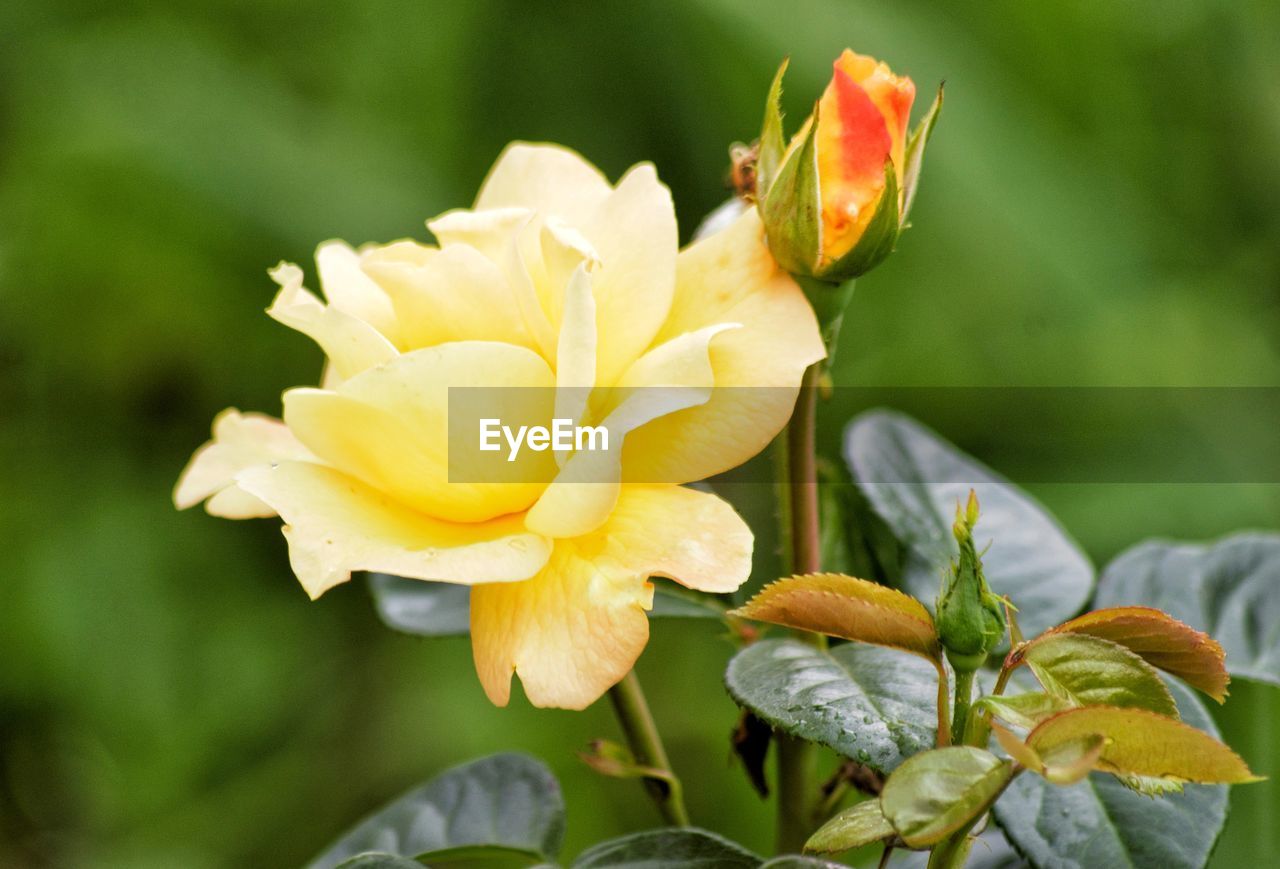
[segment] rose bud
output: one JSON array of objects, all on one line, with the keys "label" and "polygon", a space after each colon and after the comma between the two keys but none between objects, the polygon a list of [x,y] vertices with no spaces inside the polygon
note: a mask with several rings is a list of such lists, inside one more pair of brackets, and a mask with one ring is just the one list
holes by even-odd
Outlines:
[{"label": "rose bud", "polygon": [[756,167],[756,200],[767,231],[770,248],[779,263],[794,274],[833,283],[843,282],[869,271],[892,251],[911,206],[925,144],[935,123],[942,99],[941,87],[929,111],[913,131],[908,134],[908,120],[916,89],[910,78],[895,76],[885,64],[847,50],[834,62],[833,77],[804,125],[785,147],[780,106],[781,82],[787,63],[781,66],[770,89]]}]

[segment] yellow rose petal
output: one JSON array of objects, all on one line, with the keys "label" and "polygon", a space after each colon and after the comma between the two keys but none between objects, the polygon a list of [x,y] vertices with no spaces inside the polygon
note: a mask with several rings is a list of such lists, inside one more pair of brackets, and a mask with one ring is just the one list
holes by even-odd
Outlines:
[{"label": "yellow rose petal", "polygon": [[631,432],[655,419],[707,401],[715,377],[709,359],[709,345],[717,334],[736,328],[736,324],[720,324],[677,337],[647,353],[627,370],[599,412],[608,414],[600,425],[608,432],[608,450],[585,450],[574,453],[528,514],[527,525],[533,531],[553,537],[574,537],[591,532],[607,519],[616,502],[621,482],[625,440]]},{"label": "yellow rose petal", "polygon": [[488,698],[496,705],[505,706],[509,702],[511,676],[518,673],[528,700],[535,706],[582,710],[628,673],[647,642],[649,630],[646,610],[652,606],[652,586],[635,576],[609,576],[595,562],[581,556],[571,542],[559,541],[545,568],[535,578],[522,582],[476,585],[471,595],[471,633],[476,669]]},{"label": "yellow rose petal", "polygon": [[350,246],[340,241],[329,241],[319,246],[315,258],[322,292],[332,307],[369,324],[394,343],[398,340],[399,322],[390,299],[384,290],[362,271],[360,257]]},{"label": "yellow rose petal", "polygon": [[631,169],[586,223],[574,226],[589,238],[600,256],[600,266],[593,276],[600,337],[597,382],[610,385],[651,344],[668,315],[675,289],[678,234],[671,193],[658,179],[652,164],[641,164]]},{"label": "yellow rose petal", "polygon": [[607,523],[589,536],[555,542],[555,551],[543,571],[529,581],[475,586],[471,600],[471,634],[477,671],[488,696],[496,705],[507,705],[512,673],[518,674],[533,705],[583,709],[629,672],[648,639],[647,609],[652,607],[652,585],[645,580],[654,574],[673,578],[691,588],[719,592],[735,590],[750,574],[752,538],[749,528],[727,503],[713,495],[673,486],[625,486]]},{"label": "yellow rose petal", "polygon": [[[502,466],[510,482],[449,482],[449,388],[482,387],[494,406],[492,415],[511,425],[528,424],[547,425],[553,409],[554,377],[543,359],[526,348],[495,342],[456,342],[409,353],[341,384],[336,391],[295,388],[284,395],[284,418],[298,439],[328,464],[363,481],[426,514],[451,521],[476,522],[523,510],[533,503],[554,474],[554,456],[549,452],[521,451],[514,462]],[[470,450],[479,446],[478,422],[471,436],[458,446]]]},{"label": "yellow rose petal", "polygon": [[559,145],[513,142],[504,149],[483,184],[475,203],[476,211],[499,208],[525,208],[561,218],[570,225],[580,228],[610,194],[610,186],[601,172],[574,151]]},{"label": "yellow rose petal", "polygon": [[727,502],[713,494],[678,486],[625,485],[605,529],[585,540],[577,541],[581,552],[596,551],[598,559],[647,576],[663,576],[695,590],[717,593],[734,591],[749,577],[752,562],[753,536],[747,524]]},{"label": "yellow rose petal", "polygon": [[256,466],[240,473],[238,485],[274,508],[285,521],[284,534],[288,541],[291,565],[304,588],[313,600],[332,587],[348,580],[353,570],[383,571],[403,577],[468,584],[519,581],[533,575],[547,562],[551,547],[549,541],[525,531],[517,516],[478,523],[442,522],[410,509],[353,478],[332,469],[311,463],[283,462],[275,466]]},{"label": "yellow rose petal", "polygon": [[269,273],[281,288],[267,312],[274,319],[311,337],[324,351],[330,364],[330,371],[340,379],[348,378],[392,359],[399,353],[388,338],[367,322],[330,305],[325,305],[314,295],[304,288],[302,271],[293,264],[282,263]]},{"label": "yellow rose petal", "polygon": [[281,421],[261,414],[242,414],[235,408],[228,408],[216,416],[212,428],[213,439],[201,446],[194,454],[181,475],[173,493],[173,499],[177,509],[186,509],[209,498],[206,509],[212,515],[233,519],[269,517],[276,515],[272,508],[235,486],[235,476],[246,468],[283,460],[310,460],[314,458]]},{"label": "yellow rose petal", "polygon": [[629,436],[624,456],[624,479],[639,482],[685,482],[704,479],[734,467],[759,453],[785,425],[790,416],[804,369],[825,355],[814,312],[797,284],[776,266],[765,245],[759,217],[753,209],[740,216],[733,225],[690,246],[679,256],[676,292],[671,314],[657,339],[662,340],[715,323],[734,322],[743,327],[719,336],[709,351],[716,386],[706,404],[657,419]]},{"label": "yellow rose petal", "polygon": [[454,341],[491,340],[532,348],[536,346],[524,323],[513,290],[498,266],[470,245],[454,244],[441,250],[425,249],[412,259],[403,250],[407,243],[367,250],[361,257],[365,271],[389,292],[399,322],[402,345],[407,349],[418,349]]}]

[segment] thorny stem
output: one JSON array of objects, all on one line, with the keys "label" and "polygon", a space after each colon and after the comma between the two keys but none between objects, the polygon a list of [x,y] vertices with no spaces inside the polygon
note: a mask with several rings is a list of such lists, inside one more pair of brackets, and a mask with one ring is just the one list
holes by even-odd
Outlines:
[{"label": "thorny stem", "polygon": [[653,778],[644,778],[643,783],[665,821],[672,826],[688,826],[689,820],[679,782],[675,777],[646,699],[637,677],[633,670],[609,691],[609,696],[628,745],[638,764],[666,772],[671,776],[671,782]]},{"label": "thorny stem", "polygon": [[[790,543],[790,570],[796,574],[815,573],[821,571],[816,450],[816,410],[821,366],[819,362],[806,370],[792,416],[785,434],[787,530]],[[795,853],[801,850],[816,819],[812,778],[814,762],[814,746],[808,742],[780,733],[777,738],[778,779],[777,826],[776,846],[778,853]],[[825,646],[825,637],[799,631],[796,637],[820,647]]]}]

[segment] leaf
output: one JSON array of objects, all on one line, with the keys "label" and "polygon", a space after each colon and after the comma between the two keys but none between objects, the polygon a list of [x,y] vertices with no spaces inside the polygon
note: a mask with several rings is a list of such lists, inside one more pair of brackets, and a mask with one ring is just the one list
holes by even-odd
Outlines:
[{"label": "leaf", "polygon": [[1080,634],[1050,634],[1044,635],[1014,650],[1010,657],[1015,665],[1026,662],[1047,692],[1076,706],[1103,705],[1117,707],[1135,707],[1177,718],[1177,707],[1163,680],[1150,664],[1126,648],[1110,641]]},{"label": "leaf", "polygon": [[[1225,786],[1187,785],[1184,793],[1156,800],[1131,791],[1110,775],[1094,773],[1072,786],[1056,786],[1037,776],[1019,775],[994,807],[994,817],[1014,846],[1035,866],[1074,869],[1121,866],[1137,869],[1202,869],[1226,818],[1227,790]],[[1211,718],[1193,693],[1178,683],[1171,684],[1183,721],[1217,735]]]},{"label": "leaf", "polygon": [[1192,726],[1144,709],[1093,706],[1065,711],[1046,719],[1027,736],[1027,744],[1042,755],[1060,745],[1094,734],[1105,737],[1106,743],[1097,764],[1100,770],[1128,775],[1146,776],[1209,784],[1220,783],[1245,783],[1259,780],[1237,754],[1219,740]]},{"label": "leaf", "polygon": [[464,846],[503,846],[549,857],[557,855],[564,833],[564,805],[558,782],[546,767],[528,756],[508,753],[495,755],[448,770],[366,817],[309,865],[311,869],[328,869],[357,854],[370,850],[408,856]]},{"label": "leaf", "polygon": [[837,574],[811,574],[779,580],[765,587],[747,603],[731,613],[737,616],[897,649],[919,655],[933,661],[941,661],[941,650],[931,615],[920,602],[906,594],[879,584]]},{"label": "leaf", "polygon": [[414,859],[384,852],[365,852],[352,857],[337,865],[337,869],[422,869],[423,865]]},{"label": "leaf", "polygon": [[[408,579],[382,574],[370,574],[370,588],[378,615],[385,625],[398,631],[424,637],[465,636],[469,634],[469,587],[455,584]],[[725,607],[718,599],[708,595],[698,595],[655,582],[654,607],[649,613],[650,618],[694,618],[723,619]]]},{"label": "leaf", "polygon": [[1079,616],[1050,630],[1048,634],[1065,633],[1086,634],[1120,644],[1156,667],[1177,676],[1221,703],[1225,701],[1229,679],[1224,663],[1225,654],[1221,646],[1209,636],[1154,608],[1130,606],[1100,609]]},{"label": "leaf", "polygon": [[884,815],[879,798],[871,798],[838,813],[819,828],[804,845],[805,850],[820,853],[839,853],[895,836],[895,829]]},{"label": "leaf", "polygon": [[384,623],[395,630],[428,637],[469,635],[469,587],[450,583],[422,581],[375,573],[369,576],[370,588],[378,615]]},{"label": "leaf", "polygon": [[1098,590],[1098,606],[1140,605],[1154,607],[1215,638],[1225,650],[1225,669],[1233,676],[1280,685],[1280,596],[1280,534],[1242,533],[1211,544],[1188,544],[1154,541],[1141,544],[1118,556],[1105,570]]},{"label": "leaf", "polygon": [[936,733],[937,671],[918,657],[895,650],[853,643],[823,650],[795,640],[765,640],[746,647],[731,660],[725,675],[726,686],[736,702],[776,728],[803,739],[823,744],[882,773],[892,771],[907,757],[934,746]]},{"label": "leaf", "polygon": [[873,507],[906,548],[898,585],[920,600],[931,601],[937,597],[942,573],[959,550],[951,530],[956,507],[974,488],[983,508],[975,533],[976,540],[993,542],[983,557],[985,575],[994,593],[1008,596],[1019,609],[1019,625],[1031,637],[1078,613],[1089,599],[1094,583],[1094,570],[1082,551],[1040,504],[1012,484],[909,417],[887,410],[872,410],[858,416],[845,431],[845,455],[854,478]]},{"label": "leaf", "polygon": [[992,728],[999,743],[1012,759],[1056,784],[1065,785],[1079,781],[1091,772],[1102,753],[1106,739],[1099,734],[1090,734],[1075,740],[1070,740],[1046,750],[1043,754],[1003,727],[993,723]]},{"label": "leaf", "polygon": [[1030,729],[1048,716],[1072,707],[1071,702],[1043,691],[1035,691],[1010,696],[1004,695],[986,695],[974,701],[974,707],[988,712],[997,718],[1014,726]]},{"label": "leaf", "polygon": [[727,609],[720,599],[711,595],[688,591],[670,584],[659,581],[654,584],[654,594],[653,607],[649,612],[649,618],[690,618],[723,620]]},{"label": "leaf", "polygon": [[625,866],[637,869],[676,869],[683,866],[692,869],[758,869],[762,862],[760,858],[736,843],[712,833],[695,828],[670,828],[637,833],[610,840],[587,849],[571,865],[571,869],[620,869]]},{"label": "leaf", "polygon": [[924,116],[910,135],[905,150],[904,165],[904,201],[901,220],[905,228],[910,210],[914,201],[920,175],[925,147],[931,136],[943,103],[943,85],[940,84],[934,100]]},{"label": "leaf", "polygon": [[498,846],[461,846],[427,852],[418,855],[411,865],[432,867],[430,869],[525,869],[525,867],[546,866],[547,862],[542,854],[521,849]]},{"label": "leaf", "polygon": [[783,855],[768,860],[760,865],[759,869],[847,869],[843,864],[835,863],[818,858],[799,855]]},{"label": "leaf", "polygon": [[968,746],[953,746],[924,752],[905,761],[888,779],[880,798],[884,814],[902,839],[911,847],[923,847],[936,843],[986,811],[1010,780],[1013,765],[984,750]]}]

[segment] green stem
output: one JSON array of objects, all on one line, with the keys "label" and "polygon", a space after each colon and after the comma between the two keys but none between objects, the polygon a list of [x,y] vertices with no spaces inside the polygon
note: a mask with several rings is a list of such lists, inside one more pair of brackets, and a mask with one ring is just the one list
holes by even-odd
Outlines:
[{"label": "green stem", "polygon": [[[793,413],[785,435],[787,536],[790,543],[790,571],[796,574],[815,573],[821,571],[816,445],[816,409],[821,366],[819,362],[806,370]],[[780,733],[777,738],[778,793],[776,847],[778,853],[795,853],[801,850],[816,820],[816,790],[813,784],[814,746],[806,741]],[[825,647],[825,636],[797,631],[798,638],[820,647]]]},{"label": "green stem", "polygon": [[[986,747],[991,731],[991,724],[989,718],[985,715],[975,715],[969,724],[966,736],[966,741],[969,745],[982,748]],[[995,697],[1003,694],[1009,680],[1011,673],[1006,664],[1001,670],[992,693]]]},{"label": "green stem", "polygon": [[799,853],[807,840],[814,822],[812,784],[815,757],[812,744],[784,733],[777,733],[775,742],[777,754],[777,790],[778,794],[776,851],[780,854]]},{"label": "green stem", "polygon": [[938,721],[936,735],[936,747],[941,748],[951,745],[951,723],[949,717],[950,703],[947,669],[940,659],[936,664],[938,679],[937,710]]},{"label": "green stem", "polygon": [[806,370],[786,434],[789,493],[789,509],[792,570],[795,574],[815,573],[821,570],[820,557],[821,553],[816,451],[816,414],[818,390],[822,363],[817,363]]},{"label": "green stem", "polygon": [[665,821],[672,826],[688,826],[689,820],[679,781],[673,772],[643,691],[633,670],[608,692],[626,740],[638,764],[667,772],[671,777],[670,782],[654,778],[645,778],[643,783]]},{"label": "green stem", "polygon": [[970,705],[972,698],[974,675],[974,671],[961,671],[957,670],[955,674],[955,690],[954,707],[952,717],[952,743],[956,745],[964,745],[965,741]]}]

